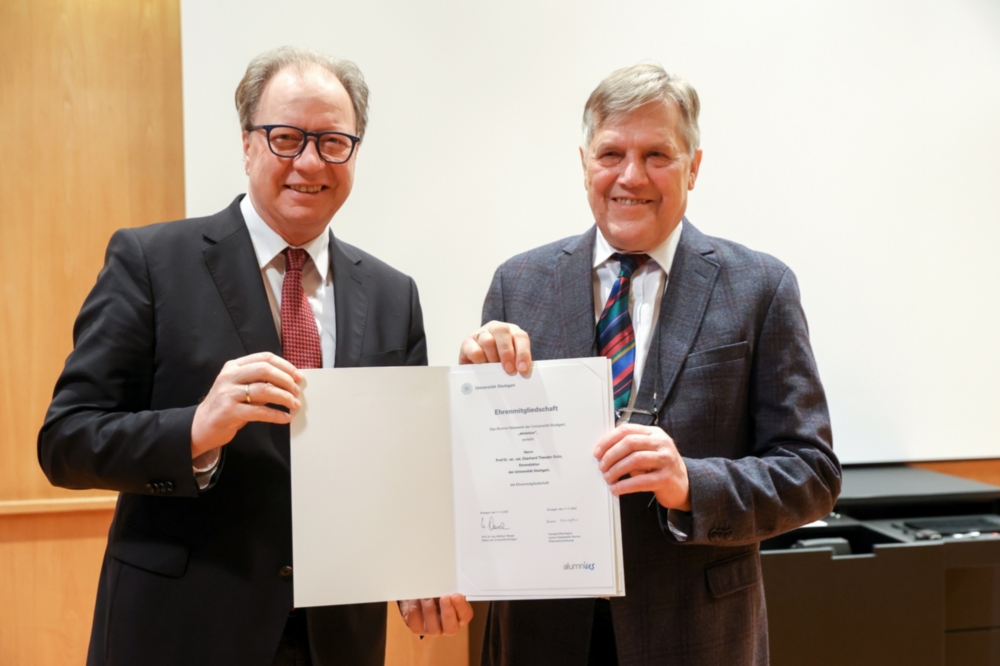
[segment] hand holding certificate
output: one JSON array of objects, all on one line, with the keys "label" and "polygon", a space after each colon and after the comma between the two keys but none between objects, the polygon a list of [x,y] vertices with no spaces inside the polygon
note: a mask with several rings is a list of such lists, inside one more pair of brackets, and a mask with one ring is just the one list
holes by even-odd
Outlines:
[{"label": "hand holding certificate", "polygon": [[607,358],[538,362],[528,378],[508,375],[496,364],[450,368],[379,368],[306,371],[302,408],[292,425],[293,533],[296,606],[307,606],[441,596],[458,591],[473,599],[609,596],[624,594],[617,498],[610,493],[592,451],[597,442],[613,426]]}]

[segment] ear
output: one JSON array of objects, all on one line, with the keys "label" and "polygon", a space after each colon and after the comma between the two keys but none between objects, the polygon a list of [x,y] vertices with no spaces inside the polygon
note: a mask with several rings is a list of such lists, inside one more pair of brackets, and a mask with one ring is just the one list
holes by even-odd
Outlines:
[{"label": "ear", "polygon": [[697,149],[691,163],[691,170],[689,180],[688,189],[693,190],[695,185],[696,179],[699,171],[702,158],[702,149]]},{"label": "ear", "polygon": [[583,146],[579,146],[579,151],[581,163],[584,175],[584,181],[585,189],[588,189],[587,176],[586,177],[587,171],[586,156],[585,151]]},{"label": "ear", "polygon": [[245,169],[249,175],[249,160],[250,138],[251,133],[247,130],[243,130],[242,134],[243,152]]}]

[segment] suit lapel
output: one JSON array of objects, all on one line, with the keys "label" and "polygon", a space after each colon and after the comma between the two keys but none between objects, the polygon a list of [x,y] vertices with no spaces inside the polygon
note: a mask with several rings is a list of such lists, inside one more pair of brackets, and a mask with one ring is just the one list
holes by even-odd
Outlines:
[{"label": "suit lapel", "polygon": [[330,244],[330,259],[335,298],[336,324],[336,340],[335,367],[357,367],[360,363],[368,306],[368,295],[365,283],[368,277],[361,263],[361,256],[351,247],[338,241],[331,231]]},{"label": "suit lapel", "polygon": [[218,214],[209,218],[202,235],[210,245],[203,251],[204,260],[248,354],[265,351],[281,355],[281,347],[251,239],[239,208],[240,196],[229,207]]},{"label": "suit lapel", "polygon": [[596,354],[595,343],[595,324],[592,265],[593,259],[593,247],[596,235],[596,225],[583,235],[574,238],[569,241],[556,261],[555,272],[555,294],[563,337],[567,345],[567,357],[572,358],[588,357]]},{"label": "suit lapel", "polygon": [[677,248],[667,288],[661,303],[658,326],[657,368],[653,369],[647,359],[636,405],[648,410],[651,405],[663,405],[697,336],[718,276],[719,266],[710,256],[715,252],[708,239],[685,219],[681,239]]}]

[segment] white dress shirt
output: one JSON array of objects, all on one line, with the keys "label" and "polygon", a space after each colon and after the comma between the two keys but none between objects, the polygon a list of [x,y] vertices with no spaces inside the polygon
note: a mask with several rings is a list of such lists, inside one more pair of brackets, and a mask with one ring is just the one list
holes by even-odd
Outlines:
[{"label": "white dress shirt", "polygon": [[[329,222],[321,234],[301,247],[307,252],[312,261],[305,262],[302,273],[302,285],[315,317],[320,339],[322,355],[322,368],[333,368],[336,345],[336,325],[334,292],[329,257]],[[240,207],[254,247],[277,331],[281,336],[280,313],[283,281],[285,272],[285,259],[282,252],[289,245],[278,233],[268,226],[257,211],[249,194],[241,202]]]}]

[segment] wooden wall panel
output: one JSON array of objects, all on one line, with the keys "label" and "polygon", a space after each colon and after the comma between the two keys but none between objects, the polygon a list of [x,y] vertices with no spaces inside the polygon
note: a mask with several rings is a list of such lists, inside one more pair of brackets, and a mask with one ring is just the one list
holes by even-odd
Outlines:
[{"label": "wooden wall panel", "polygon": [[38,468],[35,450],[36,437],[56,379],[71,348],[72,323],[103,262],[103,251],[114,229],[184,216],[184,192],[179,1],[171,0],[4,0],[0,7],[0,123],[4,135],[0,195],[0,264],[3,268],[0,325],[0,502],[81,496],[51,487]]},{"label": "wooden wall panel", "polygon": [[943,461],[935,462],[912,463],[911,466],[994,485],[1000,486],[1000,459],[988,459],[984,460]]},{"label": "wooden wall panel", "polygon": [[103,250],[113,229],[180,217],[184,210],[179,0],[5,0],[0,3],[0,124],[4,135],[0,187],[0,263],[3,268],[0,295],[0,663],[44,666],[83,663],[89,636],[95,593],[115,497],[99,491],[67,491],[50,487],[37,465],[35,440],[56,379],[71,348],[72,323],[103,262]]},{"label": "wooden wall panel", "polygon": [[0,516],[0,654],[0,664],[12,666],[58,666],[84,663],[87,648],[100,568],[113,511],[104,510],[46,514]]}]

